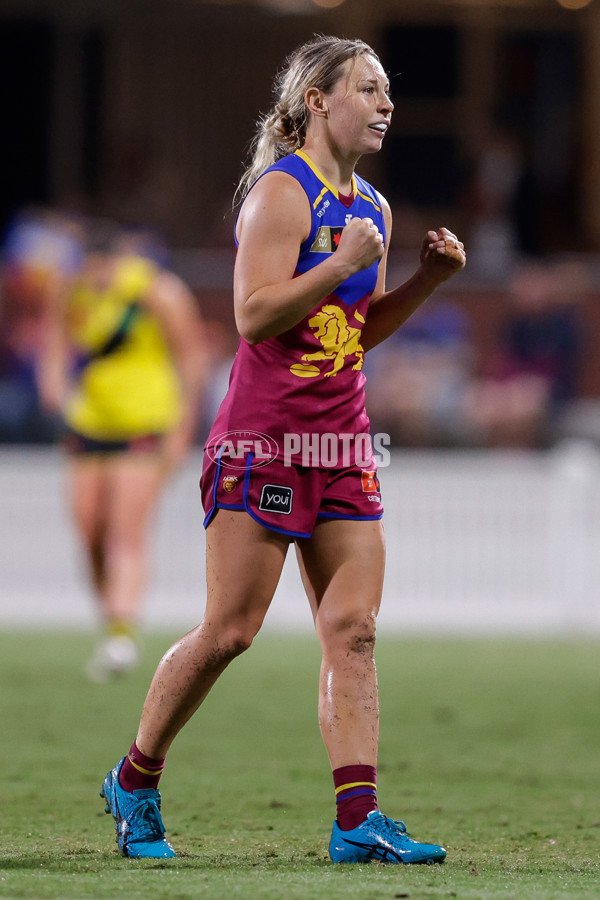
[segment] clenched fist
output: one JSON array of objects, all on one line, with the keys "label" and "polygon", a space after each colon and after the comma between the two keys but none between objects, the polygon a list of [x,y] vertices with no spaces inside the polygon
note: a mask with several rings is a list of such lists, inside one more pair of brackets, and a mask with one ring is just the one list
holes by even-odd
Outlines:
[{"label": "clenched fist", "polygon": [[441,283],[464,268],[466,264],[466,255],[463,243],[448,228],[442,227],[437,230],[428,231],[421,245],[420,258],[422,267],[426,270],[437,275]]},{"label": "clenched fist", "polygon": [[383,236],[371,218],[362,218],[355,217],[343,228],[337,252],[353,263],[353,268],[357,271],[367,268],[383,256],[384,250]]}]

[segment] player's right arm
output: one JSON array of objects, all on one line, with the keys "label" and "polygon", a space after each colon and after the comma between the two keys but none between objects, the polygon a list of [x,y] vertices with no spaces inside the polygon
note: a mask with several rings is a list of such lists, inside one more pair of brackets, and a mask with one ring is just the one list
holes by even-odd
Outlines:
[{"label": "player's right arm", "polygon": [[353,219],[343,232],[337,251],[307,272],[294,277],[301,245],[311,231],[311,214],[307,196],[299,183],[285,172],[270,172],[257,182],[244,201],[237,223],[238,249],[234,273],[234,309],[238,332],[250,343],[256,343],[284,332],[298,324],[312,309],[352,274],[372,264],[383,252],[381,236],[370,219]]}]

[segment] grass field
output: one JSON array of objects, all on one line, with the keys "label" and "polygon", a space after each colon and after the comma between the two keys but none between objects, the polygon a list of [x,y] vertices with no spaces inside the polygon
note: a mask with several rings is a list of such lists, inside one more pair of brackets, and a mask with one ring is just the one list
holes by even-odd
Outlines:
[{"label": "grass field", "polygon": [[98,795],[104,774],[130,747],[150,675],[170,636],[150,636],[143,668],[129,680],[106,686],[89,685],[79,673],[92,645],[90,635],[7,633],[0,636],[0,703],[3,763],[0,778],[0,898],[116,898],[231,898],[235,900],[392,900],[396,898],[515,898],[519,900],[600,896],[600,646],[594,642],[406,640],[381,637],[377,648],[383,714],[378,793],[385,813],[405,820],[414,837],[444,843],[449,853],[445,866],[331,866],[327,846],[334,806],[331,780],[316,721],[316,687],[319,653],[313,638],[265,635],[225,673],[204,706],[173,746],[161,785],[167,833],[179,853],[174,861],[130,861],[117,855],[112,823]]}]

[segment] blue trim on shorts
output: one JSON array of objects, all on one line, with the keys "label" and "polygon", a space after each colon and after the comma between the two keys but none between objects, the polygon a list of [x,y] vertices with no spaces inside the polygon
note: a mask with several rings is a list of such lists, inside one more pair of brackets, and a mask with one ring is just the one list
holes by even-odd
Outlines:
[{"label": "blue trim on shorts", "polygon": [[218,507],[216,497],[218,486],[221,469],[221,455],[224,447],[221,447],[218,453],[216,462],[217,468],[212,487],[212,497],[213,501],[210,509],[206,514],[203,523],[204,528],[207,527],[215,512]]},{"label": "blue trim on shorts", "polygon": [[207,512],[203,521],[203,526],[206,530],[217,510],[221,508],[242,511],[246,511],[246,507],[242,504],[230,504],[218,503],[216,498],[217,494],[218,486],[222,468],[221,457],[224,447],[220,446],[216,462],[217,467],[212,488],[212,494],[213,502],[209,511]]},{"label": "blue trim on shorts", "polygon": [[346,519],[354,521],[375,521],[383,519],[383,511],[381,514],[370,516],[364,516],[350,515],[335,513],[319,512],[317,518]]},{"label": "blue trim on shorts", "polygon": [[243,494],[243,505],[244,509],[248,509],[248,496],[250,481],[250,475],[252,462],[254,458],[254,454],[250,451],[248,457],[246,464],[244,473]]},{"label": "blue trim on shorts", "polygon": [[249,508],[245,506],[245,510],[257,523],[271,531],[290,537],[307,538],[312,537],[312,532],[299,532],[283,529],[266,522],[263,520]]},{"label": "blue trim on shorts", "polygon": [[[203,522],[204,529],[206,528],[212,516],[215,509],[216,501],[216,486],[218,483],[218,477],[214,479],[212,487],[212,504],[210,508],[205,515]],[[217,477],[220,464],[218,461],[217,466]]]}]

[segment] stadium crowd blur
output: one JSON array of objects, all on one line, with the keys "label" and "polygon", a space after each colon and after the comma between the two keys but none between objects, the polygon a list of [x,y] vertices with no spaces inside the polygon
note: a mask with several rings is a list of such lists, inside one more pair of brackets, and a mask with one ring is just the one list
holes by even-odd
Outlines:
[{"label": "stadium crowd blur", "polygon": [[[366,356],[367,400],[374,432],[389,433],[392,447],[492,447],[545,448],[568,436],[596,440],[600,409],[598,374],[595,369],[598,341],[593,324],[599,297],[594,293],[591,267],[584,262],[524,253],[507,210],[514,181],[511,172],[511,147],[499,140],[483,155],[471,189],[471,228],[465,239],[469,253],[470,277],[449,292],[443,289],[427,302],[395,336]],[[39,402],[36,371],[44,344],[44,305],[55,274],[75,273],[84,258],[87,231],[98,223],[81,215],[45,208],[27,208],[15,215],[3,239],[0,304],[0,444],[53,444],[59,440],[61,424],[45,412]],[[189,253],[179,253],[152,227],[137,229],[137,249],[161,265],[178,272],[192,288],[208,328],[211,377],[204,400],[198,440],[200,444],[225,391],[232,358],[237,342],[229,293],[231,258],[226,249],[231,242],[230,221],[226,215],[215,235],[214,245],[203,252],[204,264],[224,270],[206,287],[206,279],[195,279]],[[402,277],[403,259],[410,265],[426,226],[410,208],[395,211],[395,235],[400,252],[391,256],[390,283]]]}]

